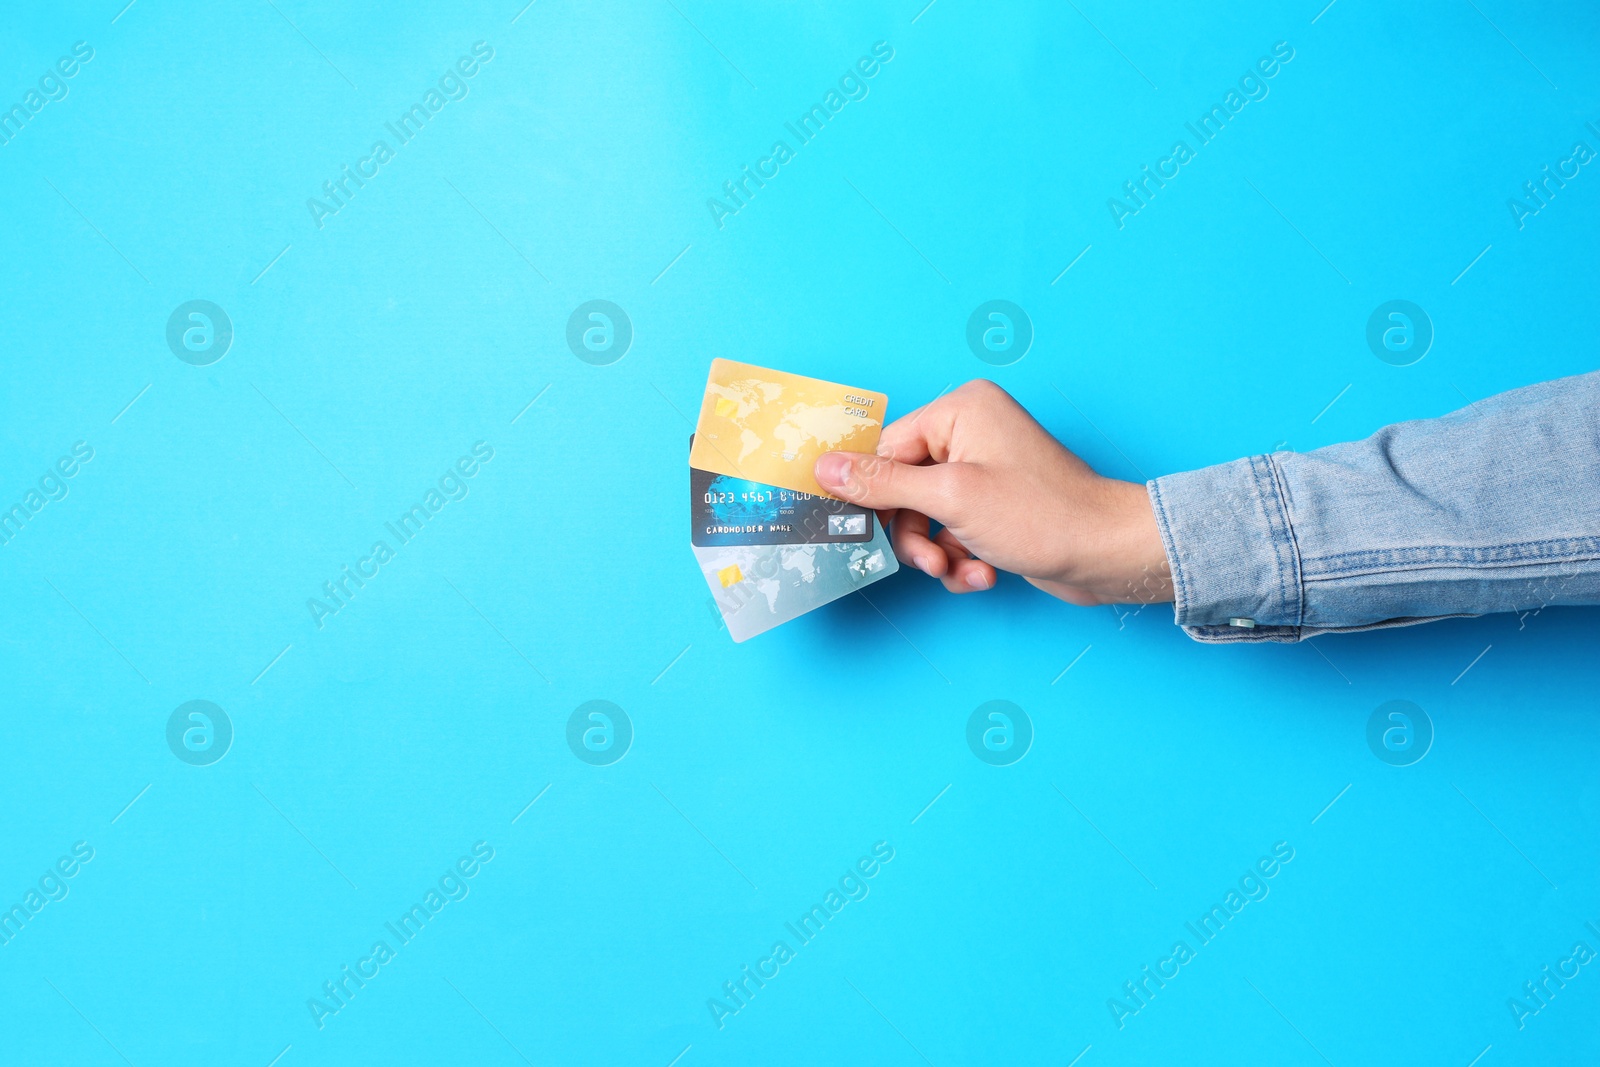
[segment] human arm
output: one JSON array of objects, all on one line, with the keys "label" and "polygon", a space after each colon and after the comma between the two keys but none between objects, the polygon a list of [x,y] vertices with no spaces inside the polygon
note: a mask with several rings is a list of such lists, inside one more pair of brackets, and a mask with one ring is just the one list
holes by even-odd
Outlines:
[{"label": "human arm", "polygon": [[[1101,477],[1051,438],[1016,402],[991,383],[971,383],[886,427],[878,458],[836,452],[818,462],[817,477],[844,498],[884,510],[893,521],[897,556],[961,592],[992,587],[996,567],[1017,572],[1045,591],[1077,604],[1175,601],[1175,620],[1201,641],[1298,640],[1322,633],[1563,604],[1600,604],[1600,372],[1516,389],[1440,418],[1395,424],[1366,439],[1304,453],[1280,452],[1159,478],[1143,486]],[[929,538],[929,517],[946,527]]]}]

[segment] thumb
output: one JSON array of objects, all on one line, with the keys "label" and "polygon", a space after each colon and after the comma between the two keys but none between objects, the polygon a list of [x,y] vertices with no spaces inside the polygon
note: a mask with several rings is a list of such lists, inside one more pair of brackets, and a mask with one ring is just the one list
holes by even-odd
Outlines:
[{"label": "thumb", "polygon": [[814,474],[818,482],[831,493],[849,502],[877,510],[905,508],[945,521],[950,520],[950,465],[920,466],[900,463],[884,456],[846,452],[830,452],[819,457],[814,466]]}]

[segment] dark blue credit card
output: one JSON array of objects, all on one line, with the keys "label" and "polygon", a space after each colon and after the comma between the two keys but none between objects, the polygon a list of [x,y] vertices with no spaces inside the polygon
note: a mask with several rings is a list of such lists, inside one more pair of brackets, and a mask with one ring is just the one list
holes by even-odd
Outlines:
[{"label": "dark blue credit card", "polygon": [[691,468],[692,545],[703,547],[749,545],[863,543],[872,539],[874,519],[869,509],[829,498]]}]

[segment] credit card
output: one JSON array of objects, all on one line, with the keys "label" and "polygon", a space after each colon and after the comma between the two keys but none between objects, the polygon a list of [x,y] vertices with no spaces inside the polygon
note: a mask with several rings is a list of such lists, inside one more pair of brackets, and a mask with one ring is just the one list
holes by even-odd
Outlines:
[{"label": "credit card", "polygon": [[868,509],[842,501],[693,468],[689,469],[691,486],[692,545],[699,546],[854,543],[871,541],[873,533]]},{"label": "credit card", "polygon": [[894,573],[899,568],[885,531],[874,515],[865,516],[872,539],[861,543],[720,546],[692,548],[733,641],[741,642]]},{"label": "credit card", "polygon": [[888,402],[884,394],[718,358],[712,362],[690,458],[690,467],[818,496],[829,496],[813,478],[813,466],[818,456],[830,451],[875,452]]}]

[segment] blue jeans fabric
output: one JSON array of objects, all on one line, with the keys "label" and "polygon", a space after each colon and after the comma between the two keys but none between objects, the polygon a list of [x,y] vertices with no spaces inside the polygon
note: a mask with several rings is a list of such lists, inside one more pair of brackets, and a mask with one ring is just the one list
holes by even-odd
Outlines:
[{"label": "blue jeans fabric", "polygon": [[1306,453],[1278,452],[1155,479],[1148,487],[1173,577],[1176,622],[1200,642],[1293,641],[1330,633],[1559,605],[1600,605],[1600,371],[1512,390],[1442,417],[1394,424],[1361,441],[1334,445]]}]

